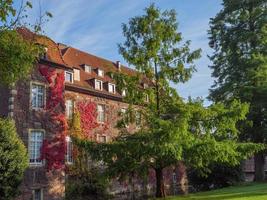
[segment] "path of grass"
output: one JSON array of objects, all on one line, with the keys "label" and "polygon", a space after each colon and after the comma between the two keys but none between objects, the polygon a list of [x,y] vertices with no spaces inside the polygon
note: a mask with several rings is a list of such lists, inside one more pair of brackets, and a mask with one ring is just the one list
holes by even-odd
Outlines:
[{"label": "path of grass", "polygon": [[193,194],[183,197],[170,197],[165,199],[168,200],[267,200],[267,183],[260,183],[258,184],[251,184],[243,186],[238,186],[230,187],[222,189],[206,192],[197,193]]}]

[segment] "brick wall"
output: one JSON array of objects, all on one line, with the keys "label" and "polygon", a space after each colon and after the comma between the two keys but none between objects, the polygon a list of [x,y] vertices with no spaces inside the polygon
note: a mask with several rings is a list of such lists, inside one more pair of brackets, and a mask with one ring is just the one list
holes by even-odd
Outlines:
[{"label": "brick wall", "polygon": [[[24,143],[28,149],[28,141],[29,133],[31,129],[41,129],[45,131],[44,138],[46,139],[53,138],[55,135],[52,129],[52,123],[49,119],[49,115],[45,109],[37,110],[32,109],[30,105],[31,97],[31,84],[34,82],[40,83],[45,85],[46,89],[46,97],[49,98],[49,92],[45,78],[41,75],[38,69],[38,66],[36,66],[35,70],[28,78],[18,82],[14,89],[18,92],[14,97],[14,119],[16,123],[17,131]],[[64,192],[64,173],[60,171],[47,172],[47,171],[44,165],[40,166],[29,166],[24,175],[23,182],[21,186],[21,194],[18,198],[18,200],[28,200],[32,198],[32,194],[34,189],[42,189],[44,198],[44,200],[59,200],[63,198]]]}]

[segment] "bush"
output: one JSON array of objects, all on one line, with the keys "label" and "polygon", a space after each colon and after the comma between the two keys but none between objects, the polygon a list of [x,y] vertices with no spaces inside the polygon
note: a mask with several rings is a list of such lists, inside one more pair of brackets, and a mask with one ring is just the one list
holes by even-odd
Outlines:
[{"label": "bush", "polygon": [[190,169],[188,173],[189,184],[193,187],[195,191],[203,191],[207,190],[214,189],[235,185],[236,183],[244,181],[244,177],[241,166],[231,167],[233,166],[221,165],[217,165],[215,164],[210,167],[211,172],[206,176],[201,175],[201,174],[198,170]]},{"label": "bush", "polygon": [[16,132],[14,121],[7,119],[0,119],[0,195],[1,199],[9,200],[15,197],[18,193],[18,188],[22,180],[24,171],[27,168],[28,162],[27,150],[23,143],[20,139]]},{"label": "bush", "polygon": [[68,200],[74,200],[72,199],[79,200],[105,200],[109,199],[109,196],[106,191],[107,185],[106,179],[100,174],[98,169],[92,169],[86,173],[82,174],[73,176],[69,176],[66,182],[66,194],[65,199]]}]

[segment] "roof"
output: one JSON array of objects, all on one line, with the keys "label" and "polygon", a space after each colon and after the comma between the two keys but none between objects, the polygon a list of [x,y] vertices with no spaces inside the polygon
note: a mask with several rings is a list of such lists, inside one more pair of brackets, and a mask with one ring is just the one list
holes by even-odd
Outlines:
[{"label": "roof", "polygon": [[[109,72],[114,72],[118,71],[117,63],[108,60],[103,58],[101,58],[85,52],[72,47],[68,47],[62,44],[59,44],[59,48],[61,49],[62,55],[64,62],[66,62],[68,66],[73,68],[74,69],[79,69],[80,71],[80,81],[74,81],[73,85],[91,90],[95,90],[93,86],[93,80],[95,79],[102,80],[104,84],[107,83],[112,83],[115,81],[106,73]],[[121,72],[128,75],[133,75],[137,72],[136,71],[127,67],[121,65]],[[84,68],[84,64],[90,66],[92,70],[91,73],[89,73],[85,72]],[[98,76],[97,72],[98,68],[104,71],[104,77],[102,77]],[[110,95],[114,95],[114,94],[109,93],[106,88],[99,92],[104,93],[106,93]],[[115,95],[115,96],[119,95],[118,91]]]},{"label": "roof", "polygon": [[[80,69],[80,81],[75,81],[75,79],[73,83],[66,83],[67,88],[72,88],[72,91],[76,86],[77,91],[81,91],[96,92],[96,93],[108,96],[113,96],[114,98],[121,97],[117,90],[115,95],[107,91],[107,83],[114,83],[114,80],[106,72],[114,72],[118,71],[117,63],[88,53],[66,45],[61,43],[56,43],[51,39],[45,36],[36,34],[32,32],[26,28],[22,27],[17,29],[18,33],[22,35],[22,37],[26,39],[42,45],[48,48],[47,49],[45,61],[49,61],[55,64],[58,64],[67,68],[72,69]],[[136,71],[132,69],[125,66],[121,65],[120,72],[130,76],[136,75]],[[102,80],[104,84],[103,90],[101,91],[95,90],[93,83],[94,79]],[[84,64],[91,66],[92,70],[90,74],[84,71]],[[101,69],[104,71],[104,77],[99,77],[96,70]],[[144,76],[140,82],[148,82]]]},{"label": "roof", "polygon": [[64,61],[62,57],[61,52],[57,44],[51,39],[45,36],[34,33],[28,29],[24,27],[21,27],[17,29],[17,31],[24,39],[32,41],[32,42],[40,44],[46,47],[47,47],[46,58],[46,60],[50,61],[54,63],[68,67],[66,63]]}]

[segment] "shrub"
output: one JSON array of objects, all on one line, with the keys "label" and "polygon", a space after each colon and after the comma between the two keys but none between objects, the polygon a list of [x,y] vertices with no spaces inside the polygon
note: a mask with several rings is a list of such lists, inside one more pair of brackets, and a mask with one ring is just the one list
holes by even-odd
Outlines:
[{"label": "shrub", "polygon": [[27,151],[23,143],[20,139],[16,132],[14,121],[7,119],[0,119],[0,195],[1,199],[9,200],[15,197],[18,193],[18,188],[22,180],[24,172],[28,164],[28,160]]},{"label": "shrub", "polygon": [[219,165],[215,164],[210,167],[211,172],[208,175],[204,176],[197,170],[192,169],[188,171],[189,184],[194,187],[193,188],[194,190],[199,191],[203,191],[207,190],[220,188],[233,185],[244,180],[244,178],[241,166],[231,167],[233,166],[223,165]]}]

